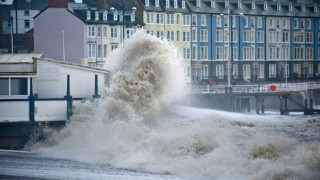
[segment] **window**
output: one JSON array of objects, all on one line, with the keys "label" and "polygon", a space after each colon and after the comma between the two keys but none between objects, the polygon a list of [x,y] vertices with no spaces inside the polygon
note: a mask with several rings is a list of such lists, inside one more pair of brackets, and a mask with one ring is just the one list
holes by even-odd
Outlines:
[{"label": "window", "polygon": [[216,30],[216,42],[223,42],[223,30]]},{"label": "window", "polygon": [[224,27],[229,27],[229,16],[224,16]]},{"label": "window", "polygon": [[305,27],[305,23],[304,19],[301,19],[300,24],[301,22],[301,29],[304,29]]},{"label": "window", "polygon": [[269,19],[269,26],[272,27],[273,27],[273,19]]},{"label": "window", "polygon": [[306,11],[305,10],[305,4],[302,4],[301,9],[302,12]]},{"label": "window", "polygon": [[208,47],[206,46],[201,46],[200,49],[200,59],[203,60],[207,60],[208,58]]},{"label": "window", "polygon": [[90,20],[91,18],[91,14],[90,10],[87,10],[87,20]]},{"label": "window", "polygon": [[192,15],[192,26],[196,26],[197,24],[197,16],[196,15]]},{"label": "window", "polygon": [[282,34],[282,42],[287,43],[289,42],[289,32],[287,31],[283,31]]},{"label": "window", "polygon": [[159,0],[155,0],[155,7],[159,7]]},{"label": "window", "polygon": [[147,24],[153,24],[154,22],[154,16],[152,12],[147,12]]},{"label": "window", "polygon": [[308,66],[310,66],[308,68],[309,76],[313,76],[313,64],[309,64]]},{"label": "window", "polygon": [[183,31],[183,42],[189,42],[190,40],[190,32],[188,31]]},{"label": "window", "polygon": [[254,43],[255,41],[255,31],[253,30],[251,30],[251,42]]},{"label": "window", "polygon": [[102,57],[102,45],[100,43],[98,46],[98,54],[97,52],[98,58],[100,58]]},{"label": "window", "polygon": [[87,30],[88,28],[88,37],[94,38],[95,36],[95,26],[93,25],[88,25],[87,28],[88,26]]},{"label": "window", "polygon": [[289,60],[289,47],[282,47],[282,58],[286,60]]},{"label": "window", "polygon": [[182,9],[185,9],[185,1],[182,1]]},{"label": "window", "polygon": [[235,16],[231,16],[232,20],[232,27],[236,27],[236,17]]},{"label": "window", "polygon": [[268,5],[266,1],[265,0],[264,5],[264,9],[266,12]]},{"label": "window", "polygon": [[217,26],[217,27],[221,27],[221,16],[216,16],[217,24],[216,22]]},{"label": "window", "polygon": [[116,22],[118,19],[118,15],[117,11],[116,11],[113,16],[113,18]]},{"label": "window", "polygon": [[24,16],[30,16],[30,11],[28,10],[24,10]]},{"label": "window", "polygon": [[298,77],[302,76],[301,75],[301,64],[294,64],[294,72],[297,73],[298,73]]},{"label": "window", "polygon": [[111,36],[110,37],[114,39],[117,39],[118,35],[117,37],[118,32],[118,28],[116,27],[111,27]]},{"label": "window", "polygon": [[211,8],[215,8],[215,0],[211,0]]},{"label": "window", "polygon": [[201,29],[200,32],[200,41],[203,42],[208,42],[208,30],[206,29]]},{"label": "window", "polygon": [[164,14],[162,13],[157,13],[156,17],[157,15],[157,18],[156,23],[159,24],[163,25],[164,23]]},{"label": "window", "polygon": [[318,11],[318,5],[316,3],[314,6],[314,12],[317,13]]},{"label": "window", "polygon": [[280,28],[280,19],[276,19],[276,27],[279,28]]},{"label": "window", "polygon": [[184,59],[189,60],[191,56],[190,55],[190,48],[183,48],[183,55]]},{"label": "window", "polygon": [[201,15],[201,26],[206,26],[206,16],[205,15]]},{"label": "window", "polygon": [[238,36],[238,31],[236,30],[233,30],[231,31],[232,35],[231,33],[232,38],[231,36],[232,39],[230,40],[233,42],[237,42]]},{"label": "window", "polygon": [[311,29],[311,20],[309,19],[307,19],[307,29]]},{"label": "window", "polygon": [[313,58],[313,48],[311,47],[307,47],[306,50],[306,59],[308,60],[312,60]]},{"label": "window", "polygon": [[192,30],[192,41],[195,42],[197,41],[197,32],[196,34],[197,30],[198,29],[194,28]]},{"label": "window", "polygon": [[197,45],[193,45],[192,48],[192,59],[195,59],[193,60],[197,59]]},{"label": "window", "polygon": [[24,28],[30,28],[30,20],[24,20]]},{"label": "window", "polygon": [[190,26],[190,15],[183,15],[183,26]]},{"label": "window", "polygon": [[313,43],[313,32],[307,32],[306,35],[307,35],[306,38],[306,43]]},{"label": "window", "polygon": [[304,47],[294,47],[294,58],[295,60],[299,60],[304,59]]},{"label": "window", "polygon": [[251,17],[250,20],[250,24],[251,28],[254,28],[255,26],[255,17]]},{"label": "window", "polygon": [[222,60],[223,58],[223,51],[222,46],[217,46],[216,49],[216,59],[218,60]]},{"label": "window", "polygon": [[247,28],[248,28],[248,23],[249,25],[248,21],[248,17],[244,17],[243,24],[244,22],[244,27]]},{"label": "window", "polygon": [[232,47],[232,59],[237,60],[238,58],[238,51],[237,47]]},{"label": "window", "polygon": [[297,29],[298,29],[298,19],[294,19],[294,28]]},{"label": "window", "polygon": [[269,78],[276,78],[276,64],[269,64]]},{"label": "window", "polygon": [[292,9],[292,3],[289,3],[289,10],[291,13]]},{"label": "window", "polygon": [[95,20],[99,20],[99,11],[95,11]]},{"label": "window", "polygon": [[259,72],[258,77],[260,78],[264,78],[264,66],[265,65],[261,64],[259,66]]},{"label": "window", "polygon": [[97,37],[101,38],[101,27],[97,27]]},{"label": "window", "polygon": [[251,46],[251,60],[255,60],[255,47],[253,46]]},{"label": "window", "polygon": [[251,76],[250,68],[250,64],[244,64],[243,67],[243,77],[247,79],[249,79]]},{"label": "window", "polygon": [[242,1],[238,1],[238,9],[242,9]]},{"label": "window", "polygon": [[167,31],[167,40],[170,41],[174,41],[174,31]]},{"label": "window", "polygon": [[294,31],[294,43],[304,43],[304,31]]},{"label": "window", "polygon": [[177,15],[176,20],[176,24],[179,25],[179,17],[180,19],[179,15]]},{"label": "window", "polygon": [[166,8],[169,8],[170,7],[170,3],[169,0],[166,0]]},{"label": "window", "polygon": [[277,10],[280,11],[281,10],[281,6],[279,2],[277,5]]},{"label": "window", "polygon": [[118,44],[111,44],[111,51],[112,51],[118,48]]},{"label": "window", "polygon": [[107,45],[105,43],[103,46],[103,57],[106,58],[107,56]]},{"label": "window", "polygon": [[258,16],[257,23],[258,28],[262,28],[262,19],[263,18],[259,17]]},{"label": "window", "polygon": [[145,6],[149,6],[149,0],[145,0]]},{"label": "window", "polygon": [[257,42],[259,43],[263,43],[264,41],[264,32],[262,31],[257,31]]},{"label": "window", "polygon": [[104,11],[103,16],[103,20],[107,20],[107,11]]},{"label": "window", "polygon": [[197,0],[196,2],[196,6],[199,7],[200,7],[200,0]]},{"label": "window", "polygon": [[157,31],[157,38],[159,38],[163,39],[164,36],[164,32],[162,31]]},{"label": "window", "polygon": [[264,58],[264,47],[257,47],[257,60],[263,60]]},{"label": "window", "polygon": [[88,43],[88,58],[95,58],[96,56],[96,44],[94,43]]},{"label": "window", "polygon": [[252,10],[255,10],[255,1],[253,0],[252,3]]},{"label": "window", "polygon": [[289,64],[285,64],[285,77],[289,77],[289,72],[290,74],[289,70],[290,72],[289,68]]},{"label": "window", "polygon": [[167,25],[174,25],[174,14],[167,14]]},{"label": "window", "polygon": [[250,31],[248,30],[244,30],[243,33],[243,42],[250,42]]},{"label": "window", "polygon": [[180,32],[178,30],[177,32],[177,43],[179,40],[180,36]]},{"label": "window", "polygon": [[147,30],[147,34],[154,35],[154,31],[152,30]]},{"label": "window", "polygon": [[288,20],[284,19],[282,20],[283,24],[283,26],[282,24],[283,28],[287,28],[287,21]]},{"label": "window", "polygon": [[224,42],[229,42],[229,31],[230,30],[226,29],[224,31]]},{"label": "window", "polygon": [[0,78],[0,96],[6,95],[4,96],[21,95],[28,95],[28,78],[22,78],[14,77],[16,78],[9,77],[7,78]]},{"label": "window", "polygon": [[269,31],[269,42],[272,43],[276,43],[280,41],[280,31]]},{"label": "window", "polygon": [[217,64],[216,67],[216,77],[219,79],[223,79],[224,77],[224,65],[222,64]]},{"label": "window", "polygon": [[244,47],[243,48],[243,59],[246,60],[250,60],[250,47],[246,46]]},{"label": "window", "polygon": [[103,37],[106,38],[107,36],[107,27],[103,27]]},{"label": "window", "polygon": [[174,0],[174,8],[177,8],[177,0]]},{"label": "window", "polygon": [[280,59],[280,48],[278,47],[270,47],[269,50],[269,59],[271,60]]},{"label": "window", "polygon": [[232,74],[235,79],[237,79],[239,75],[238,65],[237,64],[233,64],[233,67]]},{"label": "window", "polygon": [[208,65],[201,65],[201,69],[202,75],[201,73],[202,79],[207,79],[208,77]]}]

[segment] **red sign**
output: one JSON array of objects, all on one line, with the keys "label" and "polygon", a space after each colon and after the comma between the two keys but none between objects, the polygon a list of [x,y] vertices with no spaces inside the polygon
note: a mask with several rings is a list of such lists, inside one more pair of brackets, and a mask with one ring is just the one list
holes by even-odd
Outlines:
[{"label": "red sign", "polygon": [[276,90],[276,86],[274,85],[270,85],[269,89],[272,91],[275,91]]}]

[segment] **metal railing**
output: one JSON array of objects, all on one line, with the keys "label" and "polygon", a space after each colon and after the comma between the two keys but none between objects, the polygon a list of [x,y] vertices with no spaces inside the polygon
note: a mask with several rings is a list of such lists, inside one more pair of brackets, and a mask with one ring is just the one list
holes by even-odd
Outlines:
[{"label": "metal railing", "polygon": [[[289,83],[287,84],[275,83],[273,84],[263,84],[241,85],[233,85],[230,90],[233,94],[256,94],[263,93],[261,94],[268,93],[266,94],[276,93],[297,92],[311,90],[316,89],[320,89],[320,83]],[[203,85],[201,86],[192,86],[190,93],[197,94],[201,93],[202,94],[208,93],[213,94],[224,94],[228,93],[228,86],[226,85],[213,85],[211,86],[207,85]],[[272,86],[276,87],[274,89],[270,88]]]}]

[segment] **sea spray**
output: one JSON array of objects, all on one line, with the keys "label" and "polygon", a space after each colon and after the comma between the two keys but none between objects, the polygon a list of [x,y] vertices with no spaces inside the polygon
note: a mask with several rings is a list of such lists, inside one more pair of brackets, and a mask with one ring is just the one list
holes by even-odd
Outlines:
[{"label": "sea spray", "polygon": [[[183,89],[183,77],[179,57],[175,48],[168,42],[159,39],[140,31],[111,55],[107,66],[113,74],[107,97],[91,102],[86,103],[76,111],[67,127],[57,133],[53,133],[47,141],[34,145],[32,149],[45,155],[55,157],[72,159],[86,162],[108,164],[115,167],[158,173],[171,173],[187,179],[319,179],[320,146],[318,134],[320,121],[316,120],[312,127],[300,117],[269,115],[262,116],[231,113],[206,109],[199,109],[186,106],[178,106],[169,104]],[[303,133],[307,124],[310,130],[309,137],[314,141],[302,141],[299,132]]]}]

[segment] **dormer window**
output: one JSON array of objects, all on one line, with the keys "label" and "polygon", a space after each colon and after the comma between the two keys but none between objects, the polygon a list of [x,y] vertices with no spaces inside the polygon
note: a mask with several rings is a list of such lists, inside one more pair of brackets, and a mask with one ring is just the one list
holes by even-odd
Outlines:
[{"label": "dormer window", "polygon": [[302,4],[301,9],[302,12],[305,12],[305,4]]},{"label": "dormer window", "polygon": [[211,8],[215,8],[215,0],[211,0]]},{"label": "dormer window", "polygon": [[255,10],[255,1],[252,1],[252,10]]},{"label": "dormer window", "polygon": [[177,8],[178,4],[177,6],[177,0],[174,0],[174,8]]},{"label": "dormer window", "polygon": [[268,5],[267,1],[266,0],[264,3],[264,9],[266,12]]},{"label": "dormer window", "polygon": [[123,15],[124,14],[120,13],[120,21],[123,21]]},{"label": "dormer window", "polygon": [[91,19],[91,15],[90,10],[87,10],[87,20],[90,20]]},{"label": "dormer window", "polygon": [[289,10],[291,13],[292,9],[292,3],[290,1],[289,6]]},{"label": "dormer window", "polygon": [[159,0],[155,0],[155,7],[159,7]]},{"label": "dormer window", "polygon": [[182,1],[182,9],[185,9],[185,1]]},{"label": "dormer window", "polygon": [[99,11],[95,11],[95,20],[99,20]]},{"label": "dormer window", "polygon": [[277,10],[280,11],[281,10],[281,6],[279,2],[277,5]]},{"label": "dormer window", "polygon": [[316,3],[314,6],[314,12],[317,13],[318,11],[318,5]]},{"label": "dormer window", "polygon": [[103,16],[103,20],[107,20],[107,11],[104,11]]},{"label": "dormer window", "polygon": [[198,8],[199,6],[200,8],[200,0],[197,0],[196,4]]},{"label": "dormer window", "polygon": [[169,8],[170,7],[170,3],[169,0],[166,0],[166,8]]},{"label": "dormer window", "polygon": [[145,6],[149,6],[149,0],[145,0]]},{"label": "dormer window", "polygon": [[135,20],[135,13],[132,13],[131,16],[131,22],[134,22]]},{"label": "dormer window", "polygon": [[228,8],[229,6],[229,0],[225,0],[225,8]]},{"label": "dormer window", "polygon": [[113,18],[115,21],[118,20],[118,12],[116,10],[114,13],[114,17]]},{"label": "dormer window", "polygon": [[238,9],[242,9],[242,1],[238,1]]}]

